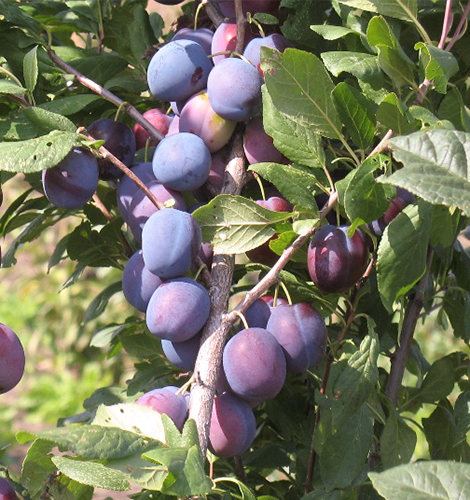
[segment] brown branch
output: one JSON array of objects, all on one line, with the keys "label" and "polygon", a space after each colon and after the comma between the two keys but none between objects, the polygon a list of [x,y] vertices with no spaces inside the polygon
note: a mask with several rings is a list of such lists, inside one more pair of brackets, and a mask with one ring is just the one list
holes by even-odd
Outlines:
[{"label": "brown branch", "polygon": [[235,0],[235,8],[237,28],[237,40],[235,50],[236,53],[242,54],[244,49],[245,42],[246,24],[246,20],[243,11],[243,7],[242,0]]},{"label": "brown branch", "polygon": [[204,5],[207,15],[210,19],[214,25],[216,27],[217,27],[222,23],[224,22],[224,18],[215,4],[205,1]]},{"label": "brown branch", "polygon": [[59,57],[52,49],[48,48],[47,52],[52,61],[67,73],[74,75],[79,83],[118,107],[123,107],[128,115],[143,127],[149,133],[152,138],[161,141],[164,137],[160,131],[149,122],[139,113],[135,107],[127,103],[108,90],[87,77],[71,66]]}]

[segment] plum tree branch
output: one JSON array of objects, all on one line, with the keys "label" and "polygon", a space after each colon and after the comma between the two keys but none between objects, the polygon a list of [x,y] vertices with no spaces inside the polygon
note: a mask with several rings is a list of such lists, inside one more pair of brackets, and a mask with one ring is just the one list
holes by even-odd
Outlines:
[{"label": "plum tree branch", "polygon": [[243,11],[243,7],[242,0],[235,0],[235,8],[237,28],[237,40],[235,50],[236,53],[242,54],[244,49],[246,26],[246,20]]}]

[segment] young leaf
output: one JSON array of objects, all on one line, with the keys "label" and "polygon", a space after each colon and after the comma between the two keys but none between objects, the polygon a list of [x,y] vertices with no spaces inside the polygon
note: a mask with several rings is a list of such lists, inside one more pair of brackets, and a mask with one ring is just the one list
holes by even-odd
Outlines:
[{"label": "young leaf", "polygon": [[427,500],[431,499],[440,500],[461,500],[465,498],[470,498],[470,464],[441,461],[423,461],[417,463],[398,466],[381,473],[369,472],[369,476],[375,489],[387,500]]},{"label": "young leaf", "polygon": [[38,63],[37,54],[38,46],[36,46],[28,52],[24,57],[23,62],[23,70],[24,80],[28,91],[31,95],[36,87],[38,76]]},{"label": "young leaf", "polygon": [[415,50],[420,50],[420,58],[425,69],[425,75],[428,80],[433,82],[433,85],[436,90],[442,94],[446,94],[447,88],[448,80],[459,71],[459,67],[458,62],[453,54],[448,51],[420,42],[415,45]]},{"label": "young leaf", "polygon": [[466,215],[470,215],[470,168],[467,160],[470,156],[470,134],[451,130],[430,130],[426,131],[420,131],[404,137],[397,137],[390,140],[394,158],[403,163],[405,167],[388,176],[377,179],[381,182],[390,183],[405,189],[433,204],[440,204],[459,207]]},{"label": "young leaf", "polygon": [[203,241],[212,242],[215,251],[219,253],[237,254],[245,252],[261,245],[276,233],[273,224],[287,220],[293,215],[285,212],[275,212],[264,208],[252,201],[239,196],[219,195],[207,205],[196,210],[193,215],[200,224],[203,235]]},{"label": "young leaf", "polygon": [[78,133],[59,131],[55,130],[46,135],[33,139],[17,142],[4,142],[0,143],[0,170],[18,173],[28,173],[37,172],[57,165],[70,151],[79,138]]},{"label": "young leaf", "polygon": [[332,100],[331,93],[334,87],[332,82],[322,62],[313,54],[295,49],[287,49],[281,54],[275,50],[263,47],[261,51],[261,67],[264,72],[266,85],[273,103],[277,110],[288,115],[302,123],[311,127],[318,133],[327,137],[334,138],[340,137],[342,126]]}]

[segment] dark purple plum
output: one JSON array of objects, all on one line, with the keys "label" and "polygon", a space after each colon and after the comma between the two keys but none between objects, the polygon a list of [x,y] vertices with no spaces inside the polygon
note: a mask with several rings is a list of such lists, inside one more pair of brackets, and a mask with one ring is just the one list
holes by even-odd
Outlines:
[{"label": "dark purple plum", "polygon": [[0,500],[17,500],[17,496],[15,491],[12,485],[11,484],[6,478],[0,477]]},{"label": "dark purple plum", "polygon": [[169,340],[173,342],[183,342],[198,334],[208,319],[211,305],[208,292],[202,285],[189,278],[179,278],[162,283],[156,290],[149,301],[146,313],[146,323],[150,332],[160,338]]},{"label": "dark purple plum", "polygon": [[13,389],[19,382],[23,376],[25,365],[25,356],[23,347],[20,340],[13,330],[4,324],[0,324],[0,395]]},{"label": "dark purple plum", "polygon": [[171,386],[152,390],[142,395],[136,400],[136,404],[149,407],[161,414],[165,414],[171,418],[179,430],[182,430],[188,414],[188,407],[186,398],[181,394],[177,394],[178,388]]},{"label": "dark purple plum", "polygon": [[153,96],[163,101],[178,101],[185,100],[206,87],[208,75],[213,66],[212,61],[208,58],[202,46],[192,40],[180,40],[172,41],[160,48],[150,61],[147,72],[147,79],[150,90]]},{"label": "dark purple plum", "polygon": [[[159,210],[140,188],[134,195],[129,206],[127,222],[132,233],[136,240],[141,243],[142,239],[142,231],[145,224],[149,217]],[[172,201],[172,208],[183,211],[186,211],[186,204],[183,196],[178,192],[171,189],[167,188],[156,180],[148,183],[147,187],[158,200],[163,203]]]},{"label": "dark purple plum", "polygon": [[335,293],[344,291],[353,286],[362,276],[368,264],[368,243],[366,235],[358,228],[350,239],[347,235],[348,226],[338,226],[326,225],[314,234],[308,248],[308,269],[311,279],[320,290],[327,293]]},{"label": "dark purple plum", "polygon": [[140,250],[132,255],[124,268],[122,280],[122,288],[124,296],[129,303],[141,312],[145,312],[149,301],[153,293],[162,282],[160,278],[148,270],[145,266],[142,255],[142,251]]},{"label": "dark purple plum", "polygon": [[183,108],[180,116],[179,127],[180,132],[187,132],[195,134],[201,138],[211,153],[213,153],[219,150],[228,143],[235,129],[236,122],[224,119],[217,114],[211,106],[206,92],[201,92],[188,100]]},{"label": "dark purple plum", "polygon": [[[279,9],[280,0],[244,0],[242,3],[244,13],[250,12],[252,14],[259,12],[264,12],[273,14]],[[210,3],[214,3],[218,5],[221,11],[224,16],[232,19],[236,17],[235,11],[234,0],[209,0]]]},{"label": "dark purple plum", "polygon": [[142,234],[142,244],[143,258],[146,266],[151,272],[164,279],[182,276],[189,270],[194,259],[200,250],[202,237],[200,227],[194,218],[189,214],[176,209],[168,208],[158,211],[151,215],[144,226]]},{"label": "dark purple plum", "polygon": [[211,47],[214,34],[211,30],[207,28],[193,29],[188,28],[184,28],[180,30],[173,36],[172,41],[183,39],[193,41],[199,44],[203,49],[207,56],[211,55],[212,51]]},{"label": "dark purple plum", "polygon": [[179,191],[192,191],[202,186],[208,178],[211,167],[211,157],[210,152],[202,139],[193,133],[181,132],[164,138],[159,144],[155,151],[152,162],[155,176],[157,180],[167,187]]},{"label": "dark purple plum", "polygon": [[93,196],[97,188],[99,180],[98,175],[98,164],[96,159],[91,152],[80,148],[73,148],[71,152],[56,166],[42,171],[42,183],[45,194],[49,201],[55,206],[67,209],[77,209],[83,207]]},{"label": "dark purple plum", "polygon": [[264,75],[260,67],[260,55],[261,47],[268,47],[283,52],[287,48],[293,46],[286,38],[279,34],[275,33],[275,34],[270,35],[263,38],[259,37],[252,39],[245,48],[243,55],[248,61],[256,67],[261,75]]},{"label": "dark purple plum", "polygon": [[[130,205],[135,194],[140,191],[140,189],[133,180],[127,176],[123,176],[118,184],[116,192],[118,209],[123,219],[127,222]],[[151,162],[143,162],[145,163],[140,163],[132,167],[132,172],[146,185],[153,181],[156,181]]]},{"label": "dark purple plum", "polygon": [[253,117],[248,123],[245,129],[243,140],[244,151],[248,161],[251,164],[263,162],[271,162],[283,164],[288,163],[287,158],[279,151],[275,147],[273,143],[273,139],[265,133],[262,117]]},{"label": "dark purple plum", "polygon": [[[105,140],[103,146],[118,159],[128,167],[131,165],[136,151],[136,142],[134,134],[131,128],[124,123],[105,118],[94,121],[87,129],[87,133],[97,140]],[[108,160],[102,158],[98,160],[99,175],[100,179],[106,180],[115,179],[122,177],[123,173],[118,167],[114,165]]]},{"label": "dark purple plum", "polygon": [[[251,327],[266,328],[273,307],[274,297],[270,295],[265,295],[255,301],[245,312],[245,318],[250,328]],[[285,304],[289,303],[285,299],[278,297],[276,302],[276,306],[281,304]]]},{"label": "dark purple plum", "polygon": [[[213,36],[211,50],[212,54],[216,54],[229,51],[231,52],[235,51],[237,43],[237,37],[238,31],[236,22],[222,22],[217,28]],[[214,64],[216,65],[226,58],[230,57],[230,54],[220,54],[212,57]],[[249,31],[245,29],[245,38],[243,48],[251,38]]]},{"label": "dark purple plum", "polygon": [[172,364],[185,371],[193,371],[200,345],[201,335],[198,334],[185,341],[181,342],[172,342],[168,340],[162,339],[161,343],[163,351],[166,357]]},{"label": "dark purple plum", "polygon": [[325,323],[318,311],[308,304],[304,302],[293,305],[283,304],[271,309],[266,328],[278,341],[284,350],[286,360],[287,370],[292,373],[299,373],[313,367],[318,364],[324,355],[327,341],[327,332]]},{"label": "dark purple plum", "polygon": [[265,329],[259,328],[249,328],[240,331],[227,342],[223,354],[223,369],[232,392],[248,402],[254,404],[274,398],[280,391],[284,383],[286,375],[286,362],[283,349],[273,335]]},{"label": "dark purple plum", "polygon": [[181,3],[183,3],[184,0],[153,0],[160,4],[165,5],[177,5]]},{"label": "dark purple plum", "polygon": [[[169,126],[173,118],[157,108],[154,108],[144,112],[142,116],[154,126],[164,136],[167,134]],[[139,149],[145,147],[147,141],[150,137],[150,133],[137,122],[132,129],[135,136],[136,144],[136,148]],[[156,146],[158,142],[157,140],[153,139],[149,141],[149,146]]]},{"label": "dark purple plum", "polygon": [[396,196],[392,200],[389,207],[383,215],[378,219],[368,224],[368,228],[371,232],[373,234],[378,237],[382,235],[385,228],[406,206],[413,202],[415,196],[403,188],[397,188]]},{"label": "dark purple plum", "polygon": [[207,84],[207,91],[210,103],[215,112],[223,118],[235,121],[244,121],[249,119],[255,115],[261,108],[261,88],[263,80],[256,68],[249,63],[240,59],[234,58],[229,58],[218,63],[210,73]]},{"label": "dark purple plum", "polygon": [[210,426],[209,440],[211,451],[220,457],[228,458],[240,455],[246,451],[251,445],[255,437],[256,431],[256,423],[252,408],[244,401],[234,395],[227,393],[215,396]]}]

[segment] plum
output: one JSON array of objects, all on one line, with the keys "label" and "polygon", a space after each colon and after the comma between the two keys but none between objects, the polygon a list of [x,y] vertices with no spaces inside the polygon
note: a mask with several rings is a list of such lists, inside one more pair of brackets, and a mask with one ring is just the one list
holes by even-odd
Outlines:
[{"label": "plum", "polygon": [[201,334],[198,334],[185,341],[181,342],[171,342],[170,340],[162,339],[161,343],[163,352],[168,360],[174,365],[182,370],[189,371],[193,370],[195,365],[196,360],[200,345]]},{"label": "plum", "polygon": [[[256,300],[245,312],[245,318],[249,326],[249,327],[253,327],[266,328],[273,306],[274,297],[270,295],[265,295]],[[289,303],[285,299],[278,297],[276,302],[276,306],[281,304],[285,304]]]},{"label": "plum", "polygon": [[[222,22],[217,28],[213,36],[211,50],[213,54],[230,51],[231,52],[235,51],[237,43],[237,35],[238,31],[236,22]],[[220,54],[212,57],[214,64],[216,65],[226,58],[230,57],[230,54]],[[245,38],[243,48],[251,38],[249,31],[245,29]]]},{"label": "plum", "polygon": [[261,47],[267,47],[278,50],[279,52],[283,52],[287,48],[293,46],[286,38],[279,34],[275,33],[262,38],[260,37],[253,38],[247,45],[244,50],[243,55],[247,60],[257,68],[261,75],[264,75],[260,67],[260,57]]},{"label": "plum", "polygon": [[288,163],[287,158],[279,151],[275,147],[273,143],[273,139],[265,133],[262,117],[254,117],[248,122],[244,132],[243,143],[244,151],[248,161],[251,164],[263,162],[271,162],[283,164]]},{"label": "plum", "polygon": [[19,382],[23,376],[25,365],[25,356],[23,347],[20,340],[13,330],[7,326],[0,323],[0,394],[6,393],[14,388]]},{"label": "plum", "polygon": [[208,319],[211,305],[209,295],[206,289],[197,282],[189,278],[178,278],[163,282],[154,292],[149,302],[146,313],[146,323],[150,332],[160,338],[169,340],[173,342],[183,342],[198,334]]},{"label": "plum", "polygon": [[14,489],[10,482],[5,478],[4,477],[0,477],[0,500],[17,500],[17,497],[18,498]]},{"label": "plum", "polygon": [[201,138],[211,153],[213,153],[219,150],[228,143],[235,129],[236,122],[224,119],[217,114],[211,106],[206,92],[202,92],[188,99],[181,112],[179,126],[180,132],[187,132],[195,134]]},{"label": "plum", "polygon": [[[167,134],[169,126],[173,118],[157,108],[154,108],[144,112],[142,116],[154,126],[164,136]],[[139,123],[135,123],[132,130],[135,136],[136,144],[136,148],[139,149],[145,147],[147,141],[150,137],[149,132],[145,129]],[[158,141],[152,138],[149,142],[149,146],[157,146]]]},{"label": "plum", "polygon": [[162,282],[160,278],[148,270],[145,266],[142,255],[142,249],[132,255],[124,268],[122,280],[122,288],[124,296],[129,303],[141,312],[145,312],[149,301],[153,293]]},{"label": "plum", "polygon": [[223,369],[228,383],[232,391],[247,402],[256,404],[273,398],[278,394],[284,383],[286,375],[286,361],[282,347],[272,334],[262,328],[250,328],[239,331],[227,343],[223,352]]},{"label": "plum", "polygon": [[325,352],[327,339],[327,332],[325,323],[322,317],[315,308],[304,302],[293,305],[285,304],[281,304],[270,310],[270,315],[267,322],[266,328],[278,341],[284,350],[286,361],[287,370],[292,373],[298,373],[315,366],[322,358]]},{"label": "plum", "polygon": [[253,411],[247,403],[234,395],[229,393],[224,393],[215,397],[213,407],[210,426],[209,441],[210,447],[214,454],[226,458],[237,456],[245,452],[251,445],[255,437],[256,431],[256,423]]},{"label": "plum", "polygon": [[202,237],[201,230],[197,222],[190,214],[171,208],[167,208],[153,213],[145,223],[142,234],[142,244],[143,258],[146,266],[151,272],[164,279],[182,276],[189,270],[194,259],[200,250]]},{"label": "plum", "polygon": [[193,29],[187,28],[180,29],[173,37],[172,41],[183,39],[193,41],[199,44],[203,49],[207,56],[211,55],[212,51],[211,47],[214,34],[210,29],[206,28]]},{"label": "plum", "polygon": [[184,100],[206,87],[208,76],[213,66],[212,61],[208,58],[201,45],[193,41],[181,39],[170,42],[158,50],[151,60],[147,72],[147,79],[150,91],[154,97],[164,101],[177,101]]},{"label": "plum", "polygon": [[73,148],[71,152],[56,166],[42,171],[42,183],[45,194],[49,201],[55,206],[67,209],[77,209],[83,207],[93,196],[97,188],[99,180],[98,175],[98,164],[96,159],[91,152],[81,148]]},{"label": "plum", "polygon": [[[258,12],[275,13],[279,7],[280,0],[243,0],[242,4],[244,15],[248,12],[253,14]],[[231,18],[235,18],[236,14],[235,11],[234,0],[209,0],[210,3],[218,4],[222,14],[226,17]]]},{"label": "plum", "polygon": [[[118,159],[128,167],[131,165],[136,151],[136,140],[132,129],[124,123],[105,118],[101,118],[92,123],[87,129],[87,133],[97,140],[105,140],[103,146]],[[116,179],[123,176],[123,172],[108,160],[102,158],[98,160],[99,175],[100,179],[107,180]]]},{"label": "plum", "polygon": [[314,234],[310,242],[307,255],[308,263],[308,269],[311,279],[320,290],[327,293],[335,293],[344,291],[353,286],[362,276],[368,264],[368,243],[366,235],[358,228],[350,239],[347,235],[348,226],[340,226],[326,225]]},{"label": "plum", "polygon": [[368,224],[367,226],[371,233],[378,237],[382,235],[385,228],[406,206],[413,202],[415,196],[403,188],[397,188],[396,195],[392,200],[388,208],[380,218]]},{"label": "plum", "polygon": [[209,75],[207,83],[207,91],[210,103],[215,112],[223,118],[235,121],[244,121],[249,119],[255,115],[261,108],[261,87],[264,81],[256,68],[249,63],[243,60],[235,58],[230,58],[223,60],[215,66]]},{"label": "plum", "polygon": [[160,142],[155,151],[152,162],[155,176],[157,180],[167,187],[179,191],[191,191],[200,187],[205,183],[208,178],[211,167],[211,157],[210,152],[202,139],[193,133],[181,132],[180,133],[168,136]]},{"label": "plum", "polygon": [[177,394],[178,388],[169,385],[168,387],[158,388],[145,393],[135,401],[136,404],[149,407],[161,414],[165,414],[171,418],[179,430],[182,430],[188,414],[188,406],[186,398],[182,394]]}]

